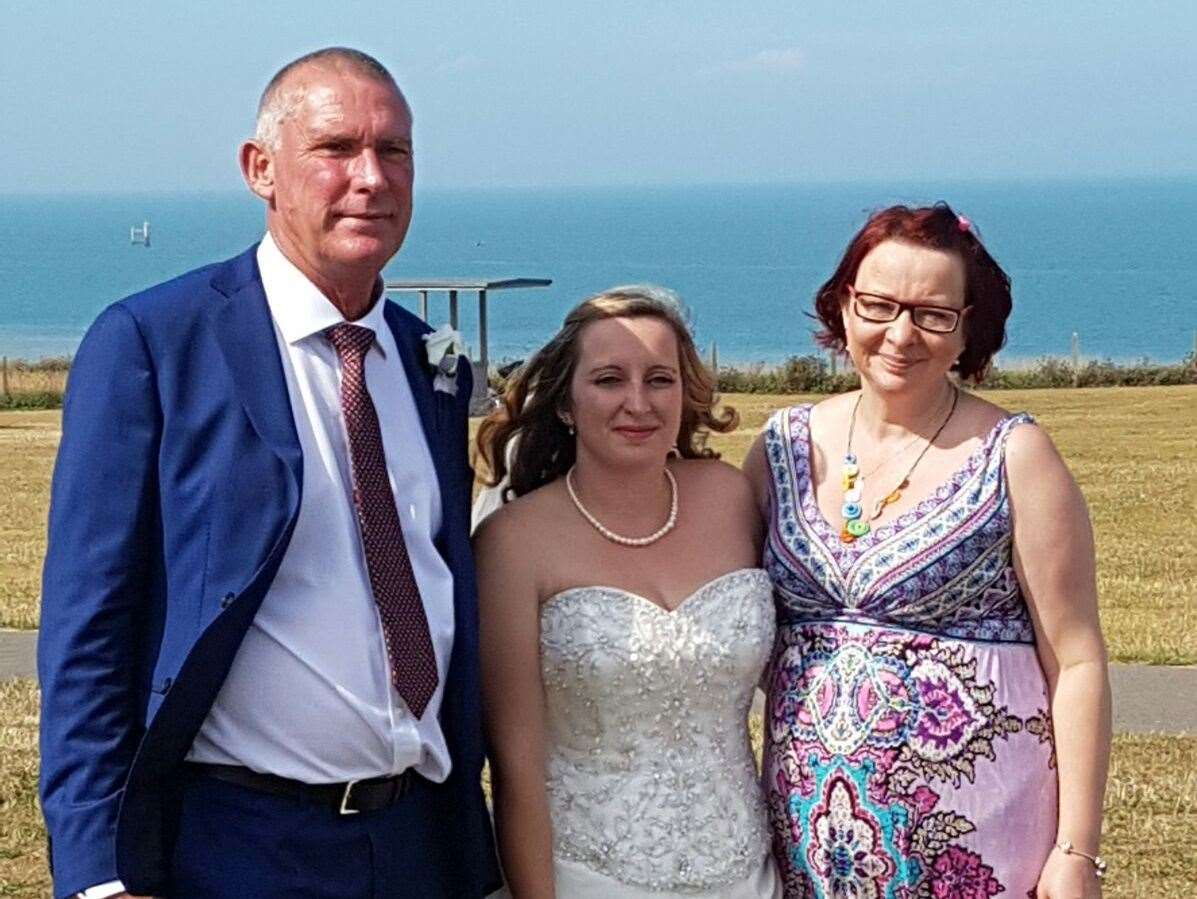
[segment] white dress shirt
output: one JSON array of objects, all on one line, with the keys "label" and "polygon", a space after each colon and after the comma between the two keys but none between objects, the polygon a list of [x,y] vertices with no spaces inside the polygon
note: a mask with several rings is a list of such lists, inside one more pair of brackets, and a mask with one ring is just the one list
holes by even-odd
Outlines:
[{"label": "white dress shirt", "polygon": [[436,473],[394,337],[383,317],[384,298],[353,324],[373,330],[377,339],[365,357],[365,378],[378,414],[389,475],[404,537],[429,624],[440,682],[421,720],[415,718],[391,684],[388,660],[353,504],[350,454],[340,406],[338,357],[323,331],[345,320],[338,309],[283,255],[268,233],[259,247],[257,258],[285,372],[292,412],[303,455],[303,489],[297,524],[278,571],[237,654],[229,674],[187,756],[190,761],[236,765],[310,783],[325,783],[395,774],[411,767],[433,782],[444,782],[452,765],[438,718],[454,632],[453,577],[433,543],[443,515]]}]

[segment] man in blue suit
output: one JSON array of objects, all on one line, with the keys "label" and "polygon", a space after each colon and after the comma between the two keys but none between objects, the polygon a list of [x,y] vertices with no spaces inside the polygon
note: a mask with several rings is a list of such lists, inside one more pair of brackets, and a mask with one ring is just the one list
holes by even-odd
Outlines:
[{"label": "man in blue suit", "polygon": [[56,896],[159,895],[221,897],[473,897],[499,885],[489,822],[479,783],[483,754],[478,694],[476,596],[468,533],[472,475],[465,456],[471,370],[424,339],[428,326],[384,298],[379,272],[404,241],[411,215],[413,168],[410,108],[388,71],[365,53],[333,47],[303,57],[281,70],[262,95],[256,135],[240,150],[244,179],[266,205],[267,235],[240,257],[194,271],[112,305],[87,332],[72,370],[52,494],[39,649],[42,695],[41,796],[49,833]]}]

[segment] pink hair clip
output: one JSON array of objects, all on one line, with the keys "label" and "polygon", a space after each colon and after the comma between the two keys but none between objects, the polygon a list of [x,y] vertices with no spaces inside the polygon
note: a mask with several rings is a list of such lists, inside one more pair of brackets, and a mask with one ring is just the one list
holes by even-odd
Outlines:
[{"label": "pink hair clip", "polygon": [[957,215],[957,221],[958,229],[963,233],[967,233],[971,230],[972,224],[969,218],[962,215]]}]

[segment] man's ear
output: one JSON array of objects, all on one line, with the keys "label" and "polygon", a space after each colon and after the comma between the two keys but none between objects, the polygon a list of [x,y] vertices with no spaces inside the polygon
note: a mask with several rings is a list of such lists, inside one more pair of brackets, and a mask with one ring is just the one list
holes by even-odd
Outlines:
[{"label": "man's ear", "polygon": [[267,202],[272,200],[274,192],[274,179],[273,156],[270,150],[254,139],[249,139],[242,144],[239,154],[239,160],[243,178],[252,192]]}]

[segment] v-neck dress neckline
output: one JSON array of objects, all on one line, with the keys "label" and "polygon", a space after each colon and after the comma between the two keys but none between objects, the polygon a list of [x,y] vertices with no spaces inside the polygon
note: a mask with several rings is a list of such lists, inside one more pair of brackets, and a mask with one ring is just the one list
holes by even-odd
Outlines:
[{"label": "v-neck dress neckline", "polygon": [[993,426],[982,442],[952,473],[948,478],[908,510],[870,529],[869,533],[849,544],[843,544],[839,537],[839,530],[829,522],[818,503],[817,490],[810,472],[813,449],[810,426],[811,405],[801,405],[792,410],[797,422],[804,429],[805,445],[803,455],[807,476],[800,482],[798,498],[803,513],[821,541],[828,544],[835,542],[854,550],[857,557],[871,546],[897,535],[904,529],[916,523],[953,498],[970,476],[991,452],[994,442],[1008,427],[1012,417],[1005,417]]}]

